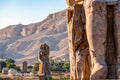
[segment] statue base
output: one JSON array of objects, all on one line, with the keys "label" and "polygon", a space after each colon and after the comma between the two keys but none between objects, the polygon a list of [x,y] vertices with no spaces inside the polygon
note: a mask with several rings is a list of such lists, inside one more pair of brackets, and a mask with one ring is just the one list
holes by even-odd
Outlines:
[{"label": "statue base", "polygon": [[46,80],[47,79],[52,80],[51,76],[45,75],[45,64],[41,64],[40,62],[39,67],[39,80]]},{"label": "statue base", "polygon": [[42,65],[40,62],[39,67],[39,76],[44,76],[45,72],[44,74],[44,69],[43,68],[45,67],[43,63]]}]

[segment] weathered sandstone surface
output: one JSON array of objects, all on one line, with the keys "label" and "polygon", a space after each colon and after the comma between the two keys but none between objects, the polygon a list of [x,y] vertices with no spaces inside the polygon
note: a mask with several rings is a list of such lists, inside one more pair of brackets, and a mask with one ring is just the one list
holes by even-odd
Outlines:
[{"label": "weathered sandstone surface", "polygon": [[[71,80],[90,80],[109,79],[115,79],[119,78],[120,72],[120,67],[119,63],[120,63],[119,57],[120,53],[119,48],[120,46],[119,37],[120,30],[119,32],[120,22],[119,24],[120,16],[120,1],[118,0],[85,0],[81,3],[78,2],[82,2],[80,1],[77,2],[79,3],[73,2],[71,6],[69,3],[68,16],[68,36],[69,42],[70,54],[71,76],[70,75]],[[71,0],[67,0],[69,1]]]}]

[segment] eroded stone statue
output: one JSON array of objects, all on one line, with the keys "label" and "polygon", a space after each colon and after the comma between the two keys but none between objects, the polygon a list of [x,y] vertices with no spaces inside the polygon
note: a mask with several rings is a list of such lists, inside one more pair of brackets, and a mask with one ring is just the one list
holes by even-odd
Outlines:
[{"label": "eroded stone statue", "polygon": [[[66,0],[70,2],[68,3],[71,3],[71,2],[70,1],[73,1],[72,5],[70,4],[70,7],[68,9],[67,13],[68,15],[68,38],[69,42],[70,54],[70,67],[71,65],[70,71],[70,75],[71,73],[70,78],[72,80],[89,80],[89,75],[90,77],[91,69],[90,71],[91,67],[90,56],[88,48],[88,43],[86,35],[85,24],[86,23],[85,20],[85,16],[83,4],[75,2],[74,2],[75,0]],[[82,1],[83,0],[78,0],[78,2]],[[71,6],[73,6],[73,8],[71,8]]]},{"label": "eroded stone statue", "polygon": [[40,76],[49,77],[50,77],[51,73],[50,75],[50,69],[49,56],[49,46],[46,44],[41,44],[40,49],[38,56],[38,59],[40,63],[39,74]]},{"label": "eroded stone statue", "polygon": [[[79,0],[77,3],[75,0],[67,0],[67,3],[69,6],[67,14],[68,14],[68,36],[70,52],[70,64],[71,68],[70,73],[71,73],[70,78],[72,80],[90,80],[109,79],[118,79],[120,76],[120,41],[119,37],[120,31],[120,21],[119,23],[120,17],[120,1],[118,0],[84,0],[83,4],[78,4],[83,0]],[[86,71],[86,74],[82,74],[85,73]],[[77,66],[78,64],[79,66],[79,67]],[[74,7],[72,8],[69,7]],[[84,45],[81,44],[86,44]],[[87,38],[86,36],[87,34]],[[89,52],[88,50],[89,48]],[[87,73],[87,77],[86,75]]]},{"label": "eroded stone statue", "polygon": [[[101,4],[99,1],[98,5],[95,1],[95,3],[91,1],[91,3],[89,0],[85,2],[87,3],[85,5],[86,21],[86,26],[87,38],[89,45],[89,50],[91,57],[91,61],[92,65],[90,79],[92,80],[101,79],[105,79],[107,76],[107,65],[105,60],[105,56],[106,48],[105,46],[106,42],[105,44],[106,38],[107,26],[106,22],[107,23],[106,17],[107,15],[105,17],[106,11],[107,13],[106,8],[106,4],[101,2]],[[94,9],[94,13],[92,12]],[[93,20],[94,18],[94,22]]]},{"label": "eroded stone statue", "polygon": [[25,73],[27,73],[27,66],[28,68],[27,63],[28,65],[27,61],[24,61],[23,64],[22,72]]}]

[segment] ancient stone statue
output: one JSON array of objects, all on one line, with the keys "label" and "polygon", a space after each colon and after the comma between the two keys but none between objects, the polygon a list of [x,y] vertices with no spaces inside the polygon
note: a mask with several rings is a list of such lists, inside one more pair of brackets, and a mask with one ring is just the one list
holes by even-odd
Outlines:
[{"label": "ancient stone statue", "polygon": [[38,56],[38,59],[40,63],[39,74],[40,76],[49,77],[50,77],[50,69],[49,56],[49,46],[46,44],[41,44],[40,49]]},{"label": "ancient stone statue", "polygon": [[68,38],[69,42],[70,54],[70,68],[71,66],[70,71],[71,74],[70,79],[73,80],[88,80],[90,75],[90,69],[91,65],[90,60],[90,55],[88,49],[88,44],[86,35],[85,24],[85,17],[84,8],[82,4],[79,4],[75,3],[72,9],[70,6],[67,13],[68,15]]},{"label": "ancient stone statue", "polygon": [[[71,66],[70,73],[70,79],[73,80],[90,80],[109,79],[116,79],[120,77],[120,41],[120,21],[120,0],[84,0],[84,1],[81,5],[80,2],[82,0],[80,0],[77,2],[74,0],[67,0],[67,3],[69,6],[67,14],[68,14],[68,36],[70,52],[70,68]],[[86,73],[86,74],[83,73],[87,72]],[[89,48],[89,52],[88,50]]]},{"label": "ancient stone statue", "polygon": [[27,61],[24,61],[23,64],[23,69],[22,67],[23,71],[21,72],[26,73],[27,73],[27,69],[28,65],[27,67]]},{"label": "ancient stone statue", "polygon": [[[92,4],[89,3],[91,2],[87,1],[86,2],[85,8],[86,16],[86,26],[87,38],[89,45],[89,50],[91,57],[92,68],[91,69],[91,74],[90,79],[92,80],[101,79],[105,79],[107,75],[107,65],[105,61],[105,51],[106,53],[105,46],[106,37],[107,25],[106,26],[107,21],[105,15],[107,11],[105,10],[106,8],[106,4],[104,3],[93,3],[92,1]],[[92,10],[93,8],[94,12],[93,14]],[[94,17],[94,22],[93,20]],[[91,7],[89,6],[91,5]]]}]

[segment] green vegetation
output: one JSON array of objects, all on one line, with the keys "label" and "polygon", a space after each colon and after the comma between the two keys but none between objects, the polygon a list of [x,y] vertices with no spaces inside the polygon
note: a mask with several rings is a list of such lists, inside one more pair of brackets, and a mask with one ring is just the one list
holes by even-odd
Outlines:
[{"label": "green vegetation", "polygon": [[46,78],[44,79],[46,80],[52,80],[52,78],[50,77]]},{"label": "green vegetation", "polygon": [[32,66],[28,66],[28,69],[32,69],[34,67]]},{"label": "green vegetation", "polygon": [[38,71],[39,69],[39,63],[36,63],[32,68],[33,71]]},{"label": "green vegetation", "polygon": [[15,68],[16,65],[13,63],[7,63],[7,68],[11,69],[9,68]]},{"label": "green vegetation", "polygon": [[[69,72],[70,66],[70,64],[66,62],[60,61],[62,62],[55,62],[54,60],[50,59],[50,67],[51,71],[65,72]],[[8,69],[12,68],[17,70],[20,71],[20,67],[16,65],[14,60],[12,59],[7,58],[5,61],[0,61],[1,67],[4,68],[2,67],[7,67]],[[28,69],[32,69],[34,71],[38,71],[39,69],[39,63],[37,63],[33,66],[28,66]]]},{"label": "green vegetation", "polygon": [[12,59],[8,58],[4,61],[7,63],[14,63],[16,62]]},{"label": "green vegetation", "polygon": [[56,73],[52,73],[52,80],[69,80],[70,76],[69,71],[68,73],[64,72],[66,73],[62,72],[58,72]]},{"label": "green vegetation", "polygon": [[[63,61],[59,62],[55,62],[54,60],[50,59],[50,67],[51,71],[56,71],[65,72],[69,72],[70,66],[70,64],[66,62],[61,62]],[[29,66],[30,69],[31,67],[33,71],[38,71],[39,69],[39,63],[37,63],[32,67],[33,66]]]},{"label": "green vegetation", "polygon": [[17,65],[13,68],[19,71],[21,71],[20,66],[17,66]]},{"label": "green vegetation", "polygon": [[70,66],[70,64],[66,62],[60,61],[62,62],[55,62],[54,60],[50,59],[50,67],[51,71],[58,71],[65,72],[69,72]]},{"label": "green vegetation", "polygon": [[4,61],[0,61],[1,68],[6,67],[6,62]]},{"label": "green vegetation", "polygon": [[16,65],[14,60],[9,58],[8,58],[4,61],[0,61],[0,63],[2,67],[3,69],[3,67],[7,67],[8,69],[12,68],[17,70],[20,71],[20,67]]},{"label": "green vegetation", "polygon": [[63,68],[65,71],[69,72],[70,70],[70,63],[64,63]]}]

